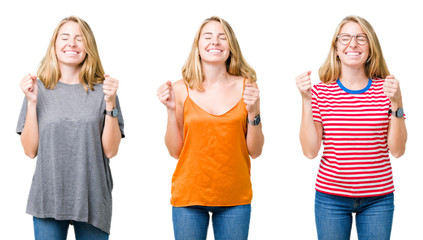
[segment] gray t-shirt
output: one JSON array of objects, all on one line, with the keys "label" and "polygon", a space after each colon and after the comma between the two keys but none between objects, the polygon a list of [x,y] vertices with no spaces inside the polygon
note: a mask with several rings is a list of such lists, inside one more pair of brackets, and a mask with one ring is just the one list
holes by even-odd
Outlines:
[{"label": "gray t-shirt", "polygon": [[[94,90],[87,93],[81,84],[72,85],[59,82],[53,90],[46,89],[42,82],[38,80],[37,114],[39,130],[39,143],[36,167],[31,186],[26,212],[38,218],[53,218],[57,220],[72,220],[86,222],[110,234],[110,227],[112,211],[112,193],[113,183],[108,159],[103,152],[101,139],[103,130],[105,117],[104,113],[105,105],[102,83],[95,85]],[[22,131],[25,123],[27,108],[27,101],[25,97],[20,114],[16,130],[19,135]],[[118,120],[123,139],[124,136],[124,123],[117,98],[117,107],[119,111]]]}]

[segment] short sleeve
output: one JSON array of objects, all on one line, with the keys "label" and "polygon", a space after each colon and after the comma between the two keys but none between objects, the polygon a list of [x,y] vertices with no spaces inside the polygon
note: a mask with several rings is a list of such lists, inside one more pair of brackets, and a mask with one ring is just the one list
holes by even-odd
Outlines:
[{"label": "short sleeve", "polygon": [[118,122],[121,133],[121,137],[124,138],[125,138],[124,127],[124,121],[121,108],[120,105],[119,99],[117,95],[116,98],[116,107],[118,108],[119,112],[117,118],[118,118]]},{"label": "short sleeve", "polygon": [[23,102],[21,109],[18,120],[16,129],[16,133],[20,135],[22,133],[24,126],[26,118],[27,112],[27,100],[25,96]]},{"label": "short sleeve", "polygon": [[312,110],[313,120],[317,122],[322,122],[321,117],[318,101],[318,91],[316,85],[314,85],[311,90],[312,96],[312,100],[311,102],[312,106]]}]

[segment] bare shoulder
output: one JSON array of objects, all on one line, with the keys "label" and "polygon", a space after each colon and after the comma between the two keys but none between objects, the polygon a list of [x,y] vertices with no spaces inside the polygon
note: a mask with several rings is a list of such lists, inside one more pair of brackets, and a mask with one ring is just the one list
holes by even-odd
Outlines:
[{"label": "bare shoulder", "polygon": [[183,79],[180,79],[173,83],[173,86],[175,90],[178,89],[182,89],[180,88],[186,89],[186,87],[185,83]]},{"label": "bare shoulder", "polygon": [[236,76],[232,75],[231,78],[232,79],[234,84],[238,86],[242,86],[244,83],[244,78],[245,80],[246,85],[248,82],[249,84],[249,80],[242,76]]},{"label": "bare shoulder", "polygon": [[[248,79],[246,79],[245,82],[247,84],[252,84],[253,87],[258,88],[257,82],[256,81],[252,81]],[[244,77],[240,77],[242,80],[243,82],[244,78]]]},{"label": "bare shoulder", "polygon": [[183,79],[181,79],[173,83],[173,87],[176,99],[178,101],[181,103],[183,103],[185,100],[187,96],[187,87]]}]

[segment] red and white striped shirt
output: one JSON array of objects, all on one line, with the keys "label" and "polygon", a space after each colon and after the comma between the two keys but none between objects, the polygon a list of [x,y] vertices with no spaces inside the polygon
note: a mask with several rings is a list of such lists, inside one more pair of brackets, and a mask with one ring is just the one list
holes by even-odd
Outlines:
[{"label": "red and white striped shirt", "polygon": [[390,117],[389,113],[390,105],[390,100],[383,92],[383,79],[369,79],[369,84],[362,90],[353,91],[345,88],[340,81],[328,84],[319,83],[314,85],[312,89],[312,108],[314,121],[321,122],[323,126],[323,143],[324,149],[316,181],[316,190],[325,193],[349,197],[368,197],[388,194],[394,191],[393,179],[387,142],[387,134]]}]

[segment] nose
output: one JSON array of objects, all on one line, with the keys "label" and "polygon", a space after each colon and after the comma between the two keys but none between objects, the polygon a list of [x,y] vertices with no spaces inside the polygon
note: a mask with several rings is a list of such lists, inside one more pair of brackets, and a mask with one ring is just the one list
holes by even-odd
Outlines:
[{"label": "nose", "polygon": [[357,46],[358,44],[356,40],[356,36],[352,36],[350,41],[349,46]]},{"label": "nose", "polygon": [[219,45],[220,41],[219,43],[219,39],[217,36],[216,38],[212,38],[212,40],[211,44],[214,45]]},{"label": "nose", "polygon": [[70,38],[68,42],[68,45],[72,47],[73,47],[77,44],[75,44],[75,40],[71,38]]}]

